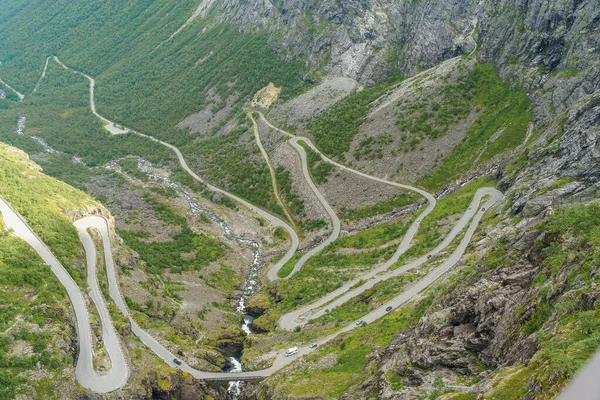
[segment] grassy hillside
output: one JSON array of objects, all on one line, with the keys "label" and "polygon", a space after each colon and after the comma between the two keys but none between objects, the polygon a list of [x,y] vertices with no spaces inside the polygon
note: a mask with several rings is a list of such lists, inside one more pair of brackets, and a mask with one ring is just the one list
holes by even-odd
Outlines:
[{"label": "grassy hillside", "polygon": [[[71,338],[76,335],[69,323],[70,305],[63,287],[31,247],[19,239],[0,231],[0,350],[0,399],[14,398],[16,393],[31,394],[34,389],[40,397],[53,397],[53,381],[59,378],[66,383],[71,379],[62,377],[63,369],[72,365],[72,355],[69,348]],[[96,202],[84,193],[41,173],[35,164],[29,161],[24,153],[6,145],[0,143],[0,195],[24,217],[35,232],[41,237],[76,280],[85,288],[82,249],[76,231],[67,215],[85,208],[99,206]],[[38,362],[43,373],[41,379],[28,379],[36,370]],[[16,345],[23,349],[17,352]]]},{"label": "grassy hillside", "polygon": [[47,176],[40,172],[35,164],[29,161],[25,154],[4,144],[0,144],[0,195],[18,212],[26,219],[31,227],[49,247],[75,278],[80,281],[83,277],[83,272],[72,265],[82,266],[81,259],[81,246],[75,229],[67,216],[77,210],[100,205],[84,193]]},{"label": "grassy hillside", "polygon": [[[600,327],[597,276],[600,214],[598,203],[564,208],[529,229],[532,244],[524,250],[519,243],[524,235],[508,235],[488,244],[486,250],[469,248],[463,266],[422,294],[421,298],[372,323],[336,338],[292,366],[279,371],[259,386],[258,393],[266,397],[299,399],[308,394],[318,398],[331,399],[343,397],[374,398],[384,389],[389,398],[458,399],[474,399],[480,396],[495,400],[542,399],[555,398],[598,348]],[[300,343],[313,340],[308,325],[299,333],[288,333],[287,339]],[[445,215],[462,201],[460,196],[442,206]],[[478,333],[473,337],[483,339],[472,346],[473,336],[461,336],[466,328]],[[476,296],[481,306],[468,307],[467,296]],[[489,215],[483,223],[483,231],[496,223]],[[347,311],[352,312],[365,305],[355,300]],[[322,319],[334,319],[338,314],[334,311]],[[250,352],[257,352],[262,345],[255,343]],[[451,342],[452,358],[446,351]],[[286,297],[274,306],[287,303]],[[286,295],[280,288],[276,295]],[[503,303],[490,304],[501,299]]]},{"label": "grassy hillside", "polygon": [[503,81],[498,75],[494,66],[490,64],[481,64],[465,56],[429,71],[420,77],[400,85],[393,91],[399,95],[398,100],[389,102],[371,118],[367,118],[377,99],[388,91],[394,80],[353,93],[313,120],[309,128],[321,150],[327,154],[351,164],[356,163],[363,171],[374,171],[420,185],[431,191],[435,191],[466,174],[474,168],[484,166],[491,160],[517,147],[525,139],[531,118],[531,103],[524,91],[510,82]]},{"label": "grassy hillside", "polygon": [[[413,120],[408,119],[400,114],[398,122],[412,132],[424,132],[428,135],[438,136],[448,125],[466,117],[472,108],[480,111],[479,119],[467,130],[467,135],[433,174],[421,180],[422,184],[430,190],[438,189],[446,183],[457,178],[474,166],[481,165],[498,155],[513,149],[524,141],[531,118],[531,101],[522,89],[513,87],[509,82],[503,82],[498,76],[494,66],[489,64],[479,64],[455,85],[447,87],[440,102],[434,101],[424,107],[434,109],[434,113],[412,115]],[[428,122],[441,127],[442,131],[432,129]],[[430,114],[432,119],[422,117]]]},{"label": "grassy hillside", "polygon": [[309,128],[311,132],[315,137],[315,142],[324,153],[340,160],[344,160],[344,153],[348,151],[353,138],[358,132],[359,127],[370,110],[370,104],[386,92],[392,86],[403,79],[400,77],[392,77],[388,81],[376,86],[357,91],[348,96],[335,105],[329,110],[318,117],[312,122]]},{"label": "grassy hillside", "polygon": [[[47,75],[34,95],[30,94],[41,75],[46,57],[56,54],[67,64],[96,78],[96,104],[99,112],[110,119],[180,146],[191,164],[203,163],[203,151],[221,143],[234,143],[241,131],[222,139],[211,139],[205,143],[194,139],[213,134],[230,120],[233,127],[244,123],[242,107],[257,91],[271,82],[283,87],[282,98],[288,98],[304,90],[307,85],[300,79],[304,66],[297,63],[283,63],[269,46],[266,33],[241,34],[236,28],[199,18],[171,40],[167,40],[188,18],[198,5],[195,1],[174,2],[165,0],[155,2],[115,0],[99,3],[81,0],[76,2],[38,0],[31,2],[13,2],[0,13],[0,41],[3,45],[0,54],[0,77],[26,95],[25,102],[17,103],[5,100],[0,106],[9,110],[0,117],[0,124],[5,126],[3,140],[29,151],[40,151],[39,145],[23,138],[10,136],[20,111],[28,114],[27,131],[44,138],[51,147],[69,156],[78,155],[89,166],[98,166],[126,154],[138,155],[155,162],[172,160],[172,154],[155,144],[132,136],[109,138],[88,110],[87,82],[81,76],[70,74],[50,62]],[[250,161],[246,167],[239,169],[239,158],[250,159],[253,151],[243,152],[242,146],[235,151],[211,152],[211,167],[203,170],[209,180],[279,214],[262,160]],[[226,107],[225,118],[210,131],[193,134],[175,126],[189,115],[204,109],[212,112]],[[54,156],[53,163],[44,166],[50,173],[84,188],[86,176],[70,167],[70,158]]]},{"label": "grassy hillside", "polygon": [[99,3],[83,0],[74,2],[37,0],[15,8],[9,19],[0,26],[0,40],[3,44],[3,50],[0,54],[0,76],[23,93],[31,92],[39,77],[46,57],[55,53],[71,66],[98,78],[98,108],[108,117],[148,133],[179,143],[188,141],[190,137],[179,131],[179,140],[173,138],[178,133],[174,126],[192,113],[208,105],[208,92],[211,87],[223,102],[234,93],[237,99],[232,112],[240,111],[240,106],[257,91],[271,82],[284,87],[282,97],[289,97],[304,89],[305,85],[300,79],[299,71],[304,67],[296,63],[284,64],[267,44],[267,35],[261,33],[241,35],[237,29],[227,25],[213,24],[210,19],[197,19],[171,41],[164,41],[184,23],[198,4],[194,1],[175,2],[164,0],[155,2],[115,0]]}]

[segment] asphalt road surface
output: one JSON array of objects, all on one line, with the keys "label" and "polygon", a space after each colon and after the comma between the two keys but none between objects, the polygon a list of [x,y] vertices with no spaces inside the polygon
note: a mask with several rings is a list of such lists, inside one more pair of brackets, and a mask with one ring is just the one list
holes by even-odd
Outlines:
[{"label": "asphalt road surface", "polygon": [[[470,228],[475,229],[479,223],[480,215],[484,213],[478,208],[484,196],[490,196],[483,207],[488,208],[502,198],[502,194],[494,188],[482,188],[477,191],[468,209],[441,243],[433,250],[420,258],[397,269],[381,274],[385,270],[380,267],[373,270],[323,297],[316,302],[293,311],[282,316],[278,322],[280,327],[287,330],[292,330],[299,326],[305,325],[310,319],[314,319],[326,314],[326,310],[330,311],[371,288],[378,283],[403,274],[426,263],[430,260],[429,256],[436,255],[447,247],[471,221]],[[444,270],[446,263],[451,262],[451,266],[455,265],[465,251],[459,253],[455,252],[445,262],[433,271]],[[410,289],[421,287],[421,282],[427,282],[428,277],[425,277]],[[468,236],[468,230],[461,243],[469,241],[472,235]],[[355,288],[352,287],[362,280],[367,282]],[[389,261],[382,265],[387,266],[391,265]],[[393,305],[393,301],[383,307]]]},{"label": "asphalt road surface", "polygon": [[292,271],[288,276],[289,278],[299,271],[304,265],[308,259],[323,250],[328,245],[334,241],[339,237],[341,226],[340,221],[332,207],[329,204],[313,182],[308,170],[306,153],[303,147],[298,144],[298,137],[292,137],[289,142],[299,155],[301,160],[303,176],[311,189],[331,219],[333,227],[331,234],[322,242],[305,253],[296,263]]},{"label": "asphalt road surface", "polygon": [[12,230],[12,234],[22,239],[30,245],[50,268],[65,288],[71,301],[75,315],[79,348],[79,352],[75,371],[76,377],[82,386],[96,392],[105,393],[113,391],[123,386],[128,381],[128,368],[109,314],[102,299],[95,272],[95,257],[92,261],[88,253],[88,283],[90,287],[89,295],[93,300],[102,323],[103,341],[104,346],[111,360],[112,366],[107,375],[100,375],[93,369],[93,348],[89,315],[82,292],[70,275],[47,247],[18,214],[10,206],[4,199],[0,197],[0,210],[6,228]]},{"label": "asphalt road surface", "polygon": [[299,240],[295,230],[285,222],[279,218],[222,189],[216,187],[205,181],[190,169],[182,154],[178,148],[168,143],[159,140],[155,138],[130,129],[123,128],[123,132],[113,132],[109,127],[114,127],[117,129],[122,129],[117,127],[115,123],[100,115],[96,110],[94,98],[94,92],[95,80],[88,75],[68,67],[55,56],[54,60],[64,68],[87,78],[90,83],[89,87],[90,91],[90,106],[92,113],[106,125],[110,132],[114,134],[127,133],[133,133],[161,144],[172,150],[178,158],[181,167],[191,176],[196,180],[204,184],[211,190],[224,195],[245,206],[255,213],[269,221],[274,228],[281,227],[287,231],[290,236],[291,240],[290,248],[286,253],[271,269],[268,275],[270,280],[278,280],[277,271],[282,268],[285,263],[291,259],[298,248]]},{"label": "asphalt road surface", "polygon": [[[108,375],[98,375],[93,368],[93,354],[89,317],[82,294],[77,285],[48,249],[9,205],[3,199],[0,203],[0,211],[7,227],[13,229],[15,234],[28,242],[51,268],[67,290],[75,311],[80,349],[76,370],[77,379],[83,386],[98,392],[110,392],[124,385],[128,377],[128,366],[97,283],[96,274],[96,251],[87,229],[99,230],[103,241],[105,265],[109,283],[109,294],[121,313],[131,320],[132,332],[151,350],[171,366],[181,369],[199,379],[221,379],[225,377],[237,380],[247,377],[266,377],[305,354],[314,351],[306,346],[300,347],[297,355],[289,357],[279,354],[272,367],[264,370],[235,373],[205,372],[194,369],[184,362],[179,366],[173,362],[176,356],[136,324],[131,316],[121,295],[113,262],[108,223],[103,217],[87,217],[74,223],[85,249],[88,265],[88,281],[91,297],[99,312],[103,326],[104,343],[113,364]],[[334,222],[334,229],[328,239],[305,255],[304,261],[337,238],[339,234],[339,220],[308,174],[305,150],[297,142],[303,141],[321,156],[325,161],[345,170],[379,182],[419,193],[427,199],[428,205],[410,226],[393,258],[375,269],[366,285],[371,285],[421,265],[428,260],[425,256],[394,271],[378,276],[394,263],[408,248],[424,217],[435,208],[436,201],[432,195],[418,188],[370,176],[337,163],[326,157],[306,138],[292,137],[290,142],[301,156],[304,176],[313,191]],[[484,206],[487,210],[503,196],[496,189],[484,188],[477,192],[470,207],[443,242],[429,254],[435,254],[445,248],[468,225],[467,230],[459,245],[449,258],[409,289],[362,318],[365,322],[370,323],[387,314],[385,308],[389,306],[396,308],[411,300],[454,266],[462,256],[484,212],[480,205],[484,197],[488,196]],[[181,152],[174,146],[133,130],[123,129],[123,133],[130,132],[160,143],[175,152],[182,167],[195,179],[203,183],[210,189],[233,199],[269,221],[273,227],[283,227],[291,237],[291,246],[285,255],[269,272],[269,277],[275,281],[277,271],[294,255],[298,246],[298,238],[295,231],[284,221],[234,195],[206,182],[189,168]],[[326,303],[329,308],[342,304],[358,293],[347,288],[342,288],[309,307],[317,308]],[[94,101],[94,80],[89,76],[68,68],[55,57],[56,61],[65,68],[85,76],[90,82],[90,96],[91,110],[103,123],[122,129],[96,112]],[[301,314],[288,314],[280,324],[286,328],[296,327]],[[341,333],[357,328],[356,324],[352,323],[335,333],[321,339],[317,344],[324,344]],[[297,264],[294,273],[302,267]],[[357,288],[364,292],[366,286]],[[273,126],[260,114],[267,124]],[[313,309],[303,309],[304,313]]]}]

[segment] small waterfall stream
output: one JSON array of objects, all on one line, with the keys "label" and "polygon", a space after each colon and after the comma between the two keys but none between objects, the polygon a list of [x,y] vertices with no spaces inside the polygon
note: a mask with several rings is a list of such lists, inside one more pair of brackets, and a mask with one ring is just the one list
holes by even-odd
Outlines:
[{"label": "small waterfall stream", "polygon": [[19,135],[23,135],[24,133],[25,124],[26,120],[26,115],[22,113],[20,113],[17,122],[17,126],[16,133]]},{"label": "small waterfall stream", "polygon": [[[137,166],[139,170],[143,172],[153,179],[162,181],[174,190],[188,202],[188,203],[193,214],[201,214],[220,225],[226,238],[237,242],[249,247],[252,251],[253,255],[253,259],[249,269],[246,285],[240,298],[236,311],[243,316],[241,329],[248,334],[251,333],[251,325],[254,318],[246,313],[246,299],[254,294],[258,283],[259,274],[261,266],[259,262],[260,255],[259,244],[252,240],[236,236],[232,231],[229,225],[223,219],[213,212],[202,207],[190,192],[188,192],[177,183],[172,180],[169,173],[153,167],[151,163],[139,157]],[[242,372],[241,354],[229,357],[231,367],[226,370],[228,372]],[[236,400],[240,393],[240,381],[233,381],[229,383],[228,391]]]}]

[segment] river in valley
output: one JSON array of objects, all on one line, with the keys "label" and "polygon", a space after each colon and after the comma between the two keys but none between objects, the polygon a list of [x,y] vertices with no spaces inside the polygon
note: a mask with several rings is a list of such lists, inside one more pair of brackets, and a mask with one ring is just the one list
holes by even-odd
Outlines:
[{"label": "river in valley", "polygon": [[[258,243],[254,240],[242,238],[235,235],[225,220],[213,212],[201,206],[192,194],[187,191],[180,185],[172,180],[169,173],[163,170],[156,168],[146,160],[139,158],[137,166],[139,170],[145,173],[153,180],[162,182],[176,191],[182,197],[186,200],[192,213],[198,215],[202,215],[219,224],[225,237],[230,240],[235,241],[251,249],[253,255],[252,262],[249,268],[245,286],[235,311],[242,315],[242,324],[241,329],[247,334],[251,333],[251,326],[254,319],[251,315],[246,314],[246,299],[255,293],[259,279],[259,274],[261,266],[259,261],[260,255],[260,249]],[[223,371],[227,372],[243,372],[241,361],[242,351],[228,356],[230,366]],[[239,395],[241,390],[239,381],[233,381],[229,383],[228,391],[235,400]]]}]

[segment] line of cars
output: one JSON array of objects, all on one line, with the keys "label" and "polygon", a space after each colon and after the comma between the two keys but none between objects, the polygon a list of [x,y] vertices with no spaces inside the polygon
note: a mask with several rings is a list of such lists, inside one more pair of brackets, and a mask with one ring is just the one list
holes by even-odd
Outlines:
[{"label": "line of cars", "polygon": [[[287,357],[298,354],[298,347],[294,347],[287,349],[284,351],[284,355]],[[360,319],[356,321],[356,325],[361,326],[365,323],[363,319]],[[309,346],[310,349],[314,349],[319,345],[316,343],[311,343]],[[388,306],[385,310],[386,312],[390,312],[393,308],[392,306]]]}]

